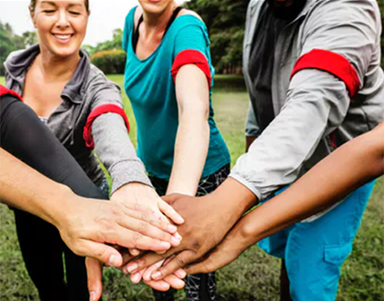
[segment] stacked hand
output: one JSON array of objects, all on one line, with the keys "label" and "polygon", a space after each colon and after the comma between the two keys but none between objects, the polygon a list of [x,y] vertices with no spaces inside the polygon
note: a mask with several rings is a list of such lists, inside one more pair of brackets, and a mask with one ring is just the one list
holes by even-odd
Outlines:
[{"label": "stacked hand", "polygon": [[[185,284],[180,280],[185,277],[186,271],[195,273],[202,269],[201,265],[187,266],[200,260],[219,244],[244,212],[253,202],[256,198],[244,187],[237,187],[237,203],[233,202],[234,196],[231,192],[233,185],[240,185],[235,181],[230,179],[220,188],[210,195],[198,198],[176,194],[170,195],[163,198],[185,219],[185,223],[178,227],[178,232],[184,237],[180,245],[174,247],[162,254],[150,252],[135,258],[127,253],[124,257],[129,263],[122,267],[123,271],[131,274],[131,280],[136,283],[143,279],[145,283],[158,290],[168,290],[170,286],[179,289]],[[102,287],[101,280],[101,267],[95,260],[87,260],[87,264],[89,283],[89,288],[97,301],[101,294]],[[230,235],[228,239],[224,240],[222,245],[227,248]],[[246,195],[241,194],[246,191]]]}]

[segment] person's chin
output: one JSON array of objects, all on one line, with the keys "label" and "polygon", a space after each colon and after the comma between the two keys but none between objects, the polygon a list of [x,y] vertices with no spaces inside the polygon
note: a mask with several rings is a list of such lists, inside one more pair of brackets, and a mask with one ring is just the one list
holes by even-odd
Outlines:
[{"label": "person's chin", "polygon": [[70,57],[79,52],[79,48],[75,47],[53,47],[52,52],[56,57],[63,59]]}]

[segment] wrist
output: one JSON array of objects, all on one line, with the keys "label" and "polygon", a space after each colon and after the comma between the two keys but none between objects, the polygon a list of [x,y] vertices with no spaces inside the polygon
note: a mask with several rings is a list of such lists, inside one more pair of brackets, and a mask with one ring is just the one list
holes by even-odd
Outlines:
[{"label": "wrist", "polygon": [[54,198],[47,196],[47,201],[43,209],[41,218],[50,223],[59,229],[66,223],[67,219],[75,213],[71,211],[74,208],[78,208],[83,200],[81,200],[82,198],[75,194],[71,189],[64,185],[60,185],[56,191]]},{"label": "wrist", "polygon": [[235,219],[235,222],[248,210],[256,203],[257,197],[246,187],[236,180],[231,178],[227,178],[211,195],[214,199],[218,200],[218,206],[226,210],[227,213],[230,214],[232,219]]},{"label": "wrist", "polygon": [[153,187],[147,185],[139,182],[131,182],[122,186],[114,192],[111,196],[111,201],[122,201],[128,199],[126,198],[133,199],[138,199],[143,202],[145,196],[152,196],[152,198],[155,194],[157,196],[156,192]]}]

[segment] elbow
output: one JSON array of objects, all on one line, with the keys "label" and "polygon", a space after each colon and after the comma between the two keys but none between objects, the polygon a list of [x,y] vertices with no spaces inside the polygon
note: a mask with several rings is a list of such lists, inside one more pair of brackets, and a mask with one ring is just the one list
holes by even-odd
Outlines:
[{"label": "elbow", "polygon": [[196,104],[192,106],[180,106],[179,113],[179,119],[181,123],[184,120],[193,120],[194,123],[199,122],[208,122],[209,114],[209,106],[207,105],[200,104]]}]

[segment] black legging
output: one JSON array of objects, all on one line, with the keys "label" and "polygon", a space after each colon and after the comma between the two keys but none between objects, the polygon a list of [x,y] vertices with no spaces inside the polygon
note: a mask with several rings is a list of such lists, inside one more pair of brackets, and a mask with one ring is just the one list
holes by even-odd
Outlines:
[{"label": "black legging", "polygon": [[[31,109],[13,96],[7,95],[0,98],[0,146],[7,151],[31,167],[53,180],[68,186],[77,194],[81,196],[102,199],[106,198],[87,176],[72,156],[41,121]],[[69,250],[64,244],[57,229],[50,224],[28,213],[15,209],[16,225],[20,246],[27,270],[38,290],[41,301],[88,301],[87,281],[84,258],[76,255]],[[67,283],[64,282],[63,262],[62,257],[63,251],[65,255],[66,277]]]}]

